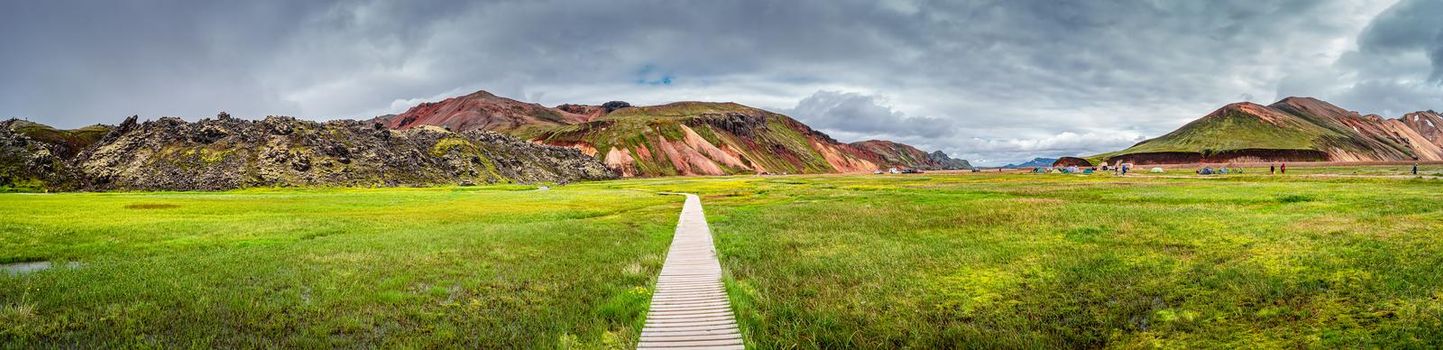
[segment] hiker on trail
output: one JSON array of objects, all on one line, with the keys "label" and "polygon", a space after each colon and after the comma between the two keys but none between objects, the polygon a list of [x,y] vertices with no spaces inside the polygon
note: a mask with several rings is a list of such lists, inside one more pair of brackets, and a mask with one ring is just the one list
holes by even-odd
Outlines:
[{"label": "hiker on trail", "polygon": [[1272,164],[1270,164],[1270,175],[1275,175],[1276,173],[1276,165]]},{"label": "hiker on trail", "polygon": [[1286,163],[1282,163],[1280,167],[1280,173],[1282,174],[1286,174]]},{"label": "hiker on trail", "polygon": [[1412,174],[1416,176],[1417,174],[1418,176],[1418,164],[1416,161],[1412,168]]}]

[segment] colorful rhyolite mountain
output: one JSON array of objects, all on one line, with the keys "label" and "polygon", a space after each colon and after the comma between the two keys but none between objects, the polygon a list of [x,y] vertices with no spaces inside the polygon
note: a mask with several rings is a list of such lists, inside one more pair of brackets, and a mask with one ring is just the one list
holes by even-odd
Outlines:
[{"label": "colorful rhyolite mountain", "polygon": [[441,126],[454,131],[487,130],[507,133],[538,143],[576,148],[603,161],[606,165],[624,176],[637,176],[867,172],[892,167],[930,169],[961,169],[970,167],[965,161],[953,160],[940,153],[929,154],[908,145],[885,141],[867,141],[851,144],[844,144],[787,116],[734,103],[680,102],[656,106],[633,107],[623,102],[612,102],[599,106],[569,104],[551,108],[500,97],[481,91],[472,94],[419,105],[402,114],[380,117],[375,120],[391,128],[409,128],[425,125]]},{"label": "colorful rhyolite mountain", "polygon": [[1317,99],[1305,97],[1289,97],[1267,106],[1244,102],[1227,105],[1166,135],[1141,142],[1125,150],[1088,157],[1091,162],[1150,164],[1221,162],[1321,161],[1378,161],[1443,160],[1443,117],[1431,110],[1409,113],[1396,120],[1349,111]]}]

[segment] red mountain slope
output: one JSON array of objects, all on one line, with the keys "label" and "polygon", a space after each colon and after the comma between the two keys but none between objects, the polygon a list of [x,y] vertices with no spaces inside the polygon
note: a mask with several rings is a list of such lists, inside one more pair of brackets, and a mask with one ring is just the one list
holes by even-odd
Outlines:
[{"label": "red mountain slope", "polygon": [[380,118],[384,125],[393,129],[406,129],[423,125],[441,126],[457,132],[476,130],[488,130],[502,132],[507,132],[529,127],[566,125],[585,121],[589,118],[584,115],[546,107],[533,103],[526,103],[507,98],[496,96],[485,91],[479,91],[468,95],[450,98],[437,102],[422,103],[401,114]]}]

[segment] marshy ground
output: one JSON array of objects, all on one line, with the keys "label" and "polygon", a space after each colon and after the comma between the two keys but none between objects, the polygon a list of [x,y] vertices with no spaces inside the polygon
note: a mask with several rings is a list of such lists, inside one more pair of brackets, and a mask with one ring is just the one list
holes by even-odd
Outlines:
[{"label": "marshy ground", "polygon": [[1423,178],[1268,176],[1250,169],[1249,173],[1208,178],[1104,175],[956,174],[666,178],[581,183],[538,191],[522,186],[403,189],[273,189],[199,193],[0,194],[0,264],[47,262],[55,268],[0,274],[0,346],[166,347],[528,347],[627,348],[635,345],[683,198],[655,194],[663,191],[701,194],[740,328],[750,348],[785,348],[1286,347],[1443,347],[1443,179]]}]

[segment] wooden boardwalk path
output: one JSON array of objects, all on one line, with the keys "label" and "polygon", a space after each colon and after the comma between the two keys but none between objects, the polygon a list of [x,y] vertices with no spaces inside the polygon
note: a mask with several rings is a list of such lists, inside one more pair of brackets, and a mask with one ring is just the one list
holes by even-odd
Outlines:
[{"label": "wooden boardwalk path", "polygon": [[686,198],[668,255],[662,269],[637,349],[745,349],[728,299],[721,282],[721,268],[716,255],[711,234],[698,196],[685,194]]}]

